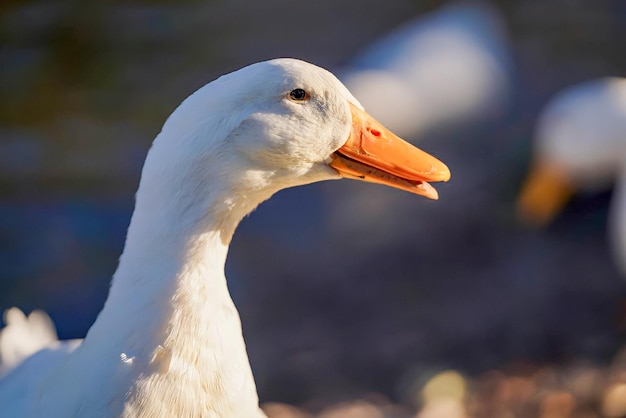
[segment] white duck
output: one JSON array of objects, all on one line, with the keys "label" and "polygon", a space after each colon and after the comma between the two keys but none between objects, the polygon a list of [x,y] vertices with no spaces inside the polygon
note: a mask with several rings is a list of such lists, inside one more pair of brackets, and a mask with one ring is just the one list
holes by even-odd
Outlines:
[{"label": "white duck", "polygon": [[359,103],[332,74],[313,65],[293,59],[280,59],[254,64],[209,83],[186,99],[167,120],[146,158],[125,245],[105,306],[81,344],[74,348],[63,344],[37,352],[0,381],[0,417],[261,417],[258,399],[241,331],[240,320],[227,288],[224,266],[231,237],[242,218],[280,189],[319,181],[345,177],[384,184],[434,199],[438,196],[428,181],[447,181],[450,173],[443,163],[396,137],[364,111]]},{"label": "white duck", "polygon": [[370,45],[345,68],[338,72],[341,79],[350,90],[358,96],[369,112],[400,135],[422,135],[426,132],[448,125],[471,121],[502,113],[508,104],[511,78],[512,61],[502,19],[497,10],[484,3],[471,2],[447,5],[433,12],[410,21]]},{"label": "white duck", "polygon": [[608,188],[617,178],[617,186],[612,198],[609,228],[616,260],[622,271],[626,274],[626,78],[603,78],[572,87],[557,95],[548,105],[540,117],[536,131],[534,161],[519,198],[519,210],[522,217],[532,223],[540,225],[549,222],[562,208],[576,190],[594,191]]}]

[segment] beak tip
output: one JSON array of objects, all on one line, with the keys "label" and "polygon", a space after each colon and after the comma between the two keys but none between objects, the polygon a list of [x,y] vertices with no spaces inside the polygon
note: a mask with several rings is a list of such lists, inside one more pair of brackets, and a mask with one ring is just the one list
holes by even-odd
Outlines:
[{"label": "beak tip", "polygon": [[449,181],[451,177],[451,173],[448,167],[442,163],[443,167],[440,167],[437,171],[436,178],[437,176],[437,181],[445,182]]}]

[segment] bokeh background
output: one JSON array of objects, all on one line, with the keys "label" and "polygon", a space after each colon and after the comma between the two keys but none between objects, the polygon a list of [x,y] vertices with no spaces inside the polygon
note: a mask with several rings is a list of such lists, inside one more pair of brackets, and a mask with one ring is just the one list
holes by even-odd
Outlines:
[{"label": "bokeh background", "polygon": [[[261,401],[286,403],[328,417],[424,416],[526,417],[625,416],[626,372],[626,282],[618,270],[606,236],[611,190],[576,197],[556,220],[543,229],[529,228],[516,217],[515,201],[530,161],[535,123],[547,101],[562,88],[597,77],[626,75],[626,3],[622,0],[540,0],[475,2],[357,0],[301,2],[280,0],[184,1],[4,1],[0,8],[0,311],[15,305],[26,311],[43,308],[54,319],[60,338],[82,338],[102,307],[124,240],[143,159],[166,117],[189,93],[220,75],[256,61],[279,57],[297,57],[336,71],[375,115],[451,167],[453,180],[437,187],[441,198],[435,203],[392,189],[348,181],[317,184],[280,192],[243,222],[233,241],[227,267],[230,290],[239,309]],[[422,75],[377,92],[366,91],[376,83],[353,81],[362,69],[392,62],[399,53],[408,73]],[[452,400],[436,415],[427,415],[428,389]],[[463,39],[475,38],[479,61],[464,62]],[[417,49],[393,47],[404,36],[421,36]],[[297,413],[274,405],[274,417]],[[410,108],[405,100],[422,97],[421,107]],[[351,401],[350,412],[335,405]],[[406,112],[410,124],[395,119]]]}]

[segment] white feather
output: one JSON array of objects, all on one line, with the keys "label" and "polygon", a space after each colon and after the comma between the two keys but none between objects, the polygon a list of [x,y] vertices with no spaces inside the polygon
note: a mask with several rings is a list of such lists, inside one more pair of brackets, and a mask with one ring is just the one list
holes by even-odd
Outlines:
[{"label": "white feather", "polygon": [[19,309],[14,307],[5,311],[3,318],[5,323],[5,328],[0,331],[0,376],[4,375],[19,364],[26,358],[57,340],[56,330],[53,323],[45,312],[38,310],[32,311],[28,317]]}]

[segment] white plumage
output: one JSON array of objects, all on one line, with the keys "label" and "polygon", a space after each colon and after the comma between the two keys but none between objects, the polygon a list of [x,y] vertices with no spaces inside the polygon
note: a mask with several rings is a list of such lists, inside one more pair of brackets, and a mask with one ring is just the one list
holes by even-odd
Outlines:
[{"label": "white plumage", "polygon": [[[289,58],[254,64],[209,83],[186,99],[167,120],[146,158],[125,245],[105,306],[82,342],[39,342],[35,348],[46,345],[0,380],[0,417],[214,417],[245,418],[262,417],[244,343],[238,314],[229,294],[223,270],[231,237],[242,218],[278,190],[317,181],[348,177],[388,185],[432,198],[438,195],[426,181],[445,181],[450,177],[446,165],[399,139],[365,113],[358,102],[332,74],[310,64]],[[2,334],[3,344],[11,344],[13,326],[24,321],[18,310],[8,312],[10,326]]]},{"label": "white plumage", "polygon": [[15,367],[26,358],[57,340],[56,331],[52,322],[48,316],[42,311],[35,310],[27,316],[17,308],[11,308],[6,311],[3,318],[6,325],[0,334],[0,377],[7,372]]}]

